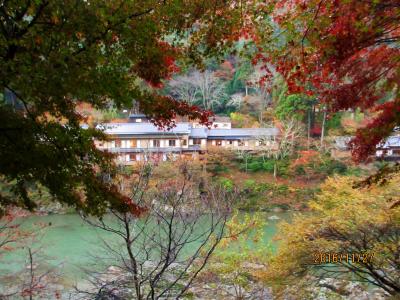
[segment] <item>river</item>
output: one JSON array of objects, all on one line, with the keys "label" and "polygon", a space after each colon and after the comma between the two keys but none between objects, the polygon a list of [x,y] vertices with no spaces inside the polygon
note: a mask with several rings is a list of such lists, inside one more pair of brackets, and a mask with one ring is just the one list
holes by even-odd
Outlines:
[{"label": "river", "polygon": [[[106,239],[115,238],[112,234],[94,228],[84,222],[79,215],[72,214],[60,215],[36,216],[25,218],[21,227],[25,230],[37,231],[37,240],[30,245],[34,250],[40,247],[40,256],[38,256],[37,261],[43,268],[54,268],[62,274],[62,284],[65,286],[71,286],[85,279],[85,274],[81,269],[89,266],[93,261],[91,254],[98,253],[101,249],[99,245],[101,238]],[[17,272],[26,269],[27,263],[27,248],[19,248],[3,255],[0,259],[0,276],[15,274]],[[273,243],[272,239],[276,232],[278,223],[282,220],[289,220],[292,214],[288,212],[281,212],[279,213],[263,213],[267,221],[264,231],[264,243]],[[38,224],[46,225],[42,230]]]}]

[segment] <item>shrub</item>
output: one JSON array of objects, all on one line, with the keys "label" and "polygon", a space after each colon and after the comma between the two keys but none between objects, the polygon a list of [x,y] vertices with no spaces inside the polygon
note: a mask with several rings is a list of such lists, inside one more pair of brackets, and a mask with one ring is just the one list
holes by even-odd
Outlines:
[{"label": "shrub", "polygon": [[253,189],[256,185],[256,181],[252,179],[249,179],[245,181],[244,184],[244,188],[249,189]]},{"label": "shrub", "polygon": [[275,161],[273,160],[269,160],[265,161],[262,165],[263,169],[264,170],[270,173],[273,173],[274,169]]},{"label": "shrub", "polygon": [[255,172],[262,170],[262,163],[261,163],[257,161],[253,161],[249,163],[248,164],[248,171]]},{"label": "shrub", "polygon": [[218,181],[226,190],[231,191],[233,190],[234,185],[232,181],[233,180],[231,180],[227,178],[221,177]]},{"label": "shrub", "polygon": [[211,172],[214,173],[218,174],[219,173],[223,173],[228,172],[228,167],[221,164],[217,164],[213,167],[215,168],[212,168]]}]

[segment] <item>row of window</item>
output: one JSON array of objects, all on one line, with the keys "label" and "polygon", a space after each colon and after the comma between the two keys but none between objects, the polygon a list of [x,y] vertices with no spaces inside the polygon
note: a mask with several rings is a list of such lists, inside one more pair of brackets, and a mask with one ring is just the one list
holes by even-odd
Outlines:
[{"label": "row of window", "polygon": [[[237,140],[236,141],[232,140],[226,140],[228,141],[222,140],[216,140],[212,142],[212,145],[220,146],[227,145],[235,145],[235,141],[237,143],[236,146],[243,146],[248,147],[249,145],[249,141]],[[255,141],[255,146],[271,146],[271,141],[259,140],[257,141]]]},{"label": "row of window", "polygon": [[[117,140],[109,142],[108,147],[113,148],[140,148],[147,147],[144,145],[149,145],[147,146],[157,148],[161,147],[161,140],[159,139],[156,139],[152,140],[147,140],[142,144],[138,143],[138,140]],[[176,139],[171,139],[169,140],[164,140],[163,145],[165,147],[176,147],[178,143]],[[187,146],[187,141],[188,140],[184,139],[179,141],[181,141],[181,146]],[[104,143],[100,143],[99,146],[101,147],[105,147]]]},{"label": "row of window", "polygon": [[[137,140],[116,140],[108,143],[108,148],[144,148],[149,147],[153,148],[168,147],[178,147],[178,141],[180,141],[180,146],[187,146],[187,139],[178,140],[174,139],[166,140],[155,139],[153,140],[145,140],[145,143],[140,144]],[[230,145],[242,147],[249,147],[249,141],[244,140],[214,140],[210,143],[215,146],[221,146]],[[255,146],[269,146],[271,142],[269,141],[259,140],[255,142]],[[202,139],[196,138],[192,140],[194,145],[202,145]],[[99,144],[100,148],[104,146],[104,144]]]},{"label": "row of window", "polygon": [[131,154],[121,155],[118,157],[119,161],[125,162],[144,161],[149,161],[147,160],[156,161],[161,161],[172,160],[177,159],[178,155],[174,153],[162,153],[164,154],[158,153],[154,153],[152,154],[144,154],[146,155],[138,154]]}]

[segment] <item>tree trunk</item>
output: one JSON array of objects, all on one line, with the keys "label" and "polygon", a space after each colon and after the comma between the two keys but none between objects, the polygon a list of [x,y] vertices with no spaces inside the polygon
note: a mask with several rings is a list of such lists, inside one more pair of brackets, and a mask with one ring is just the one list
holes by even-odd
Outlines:
[{"label": "tree trunk", "polygon": [[130,262],[133,273],[133,278],[135,289],[136,296],[137,300],[142,300],[140,281],[138,277],[138,268],[136,259],[132,251],[131,230],[129,224],[128,218],[126,214],[124,214],[124,219],[123,217],[126,235],[125,243],[126,249],[127,250]]},{"label": "tree trunk", "polygon": [[321,148],[322,150],[324,140],[325,130],[326,117],[327,113],[326,111],[326,107],[325,107],[323,115],[323,119],[322,123],[321,134],[320,142]]},{"label": "tree trunk", "polygon": [[277,164],[275,160],[274,165],[274,175],[273,173],[275,179],[277,176]]},{"label": "tree trunk", "polygon": [[308,117],[307,132],[307,147],[309,151],[310,148],[310,138],[311,122],[311,111],[309,108],[308,113]]}]

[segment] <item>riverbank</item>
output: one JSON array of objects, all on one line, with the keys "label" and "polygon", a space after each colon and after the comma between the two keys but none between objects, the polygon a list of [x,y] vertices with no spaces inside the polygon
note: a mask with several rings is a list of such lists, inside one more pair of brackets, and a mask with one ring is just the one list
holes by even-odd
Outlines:
[{"label": "riverbank", "polygon": [[[39,262],[42,269],[56,269],[61,274],[59,283],[67,289],[71,288],[78,283],[85,280],[85,273],[83,269],[93,263],[91,254],[95,253],[98,254],[102,251],[100,246],[102,239],[116,239],[114,236],[92,227],[87,224],[76,214],[52,214],[40,216],[32,216],[24,218],[20,229],[35,232],[39,232],[33,243],[29,246],[35,249],[41,249],[41,258]],[[7,276],[10,274],[18,274],[26,269],[26,247],[8,252],[3,255],[0,265],[0,276]],[[262,213],[267,223],[264,229],[265,238],[264,243],[273,243],[273,237],[276,233],[278,223],[282,220],[290,220],[291,213],[284,212],[280,213]]]}]

